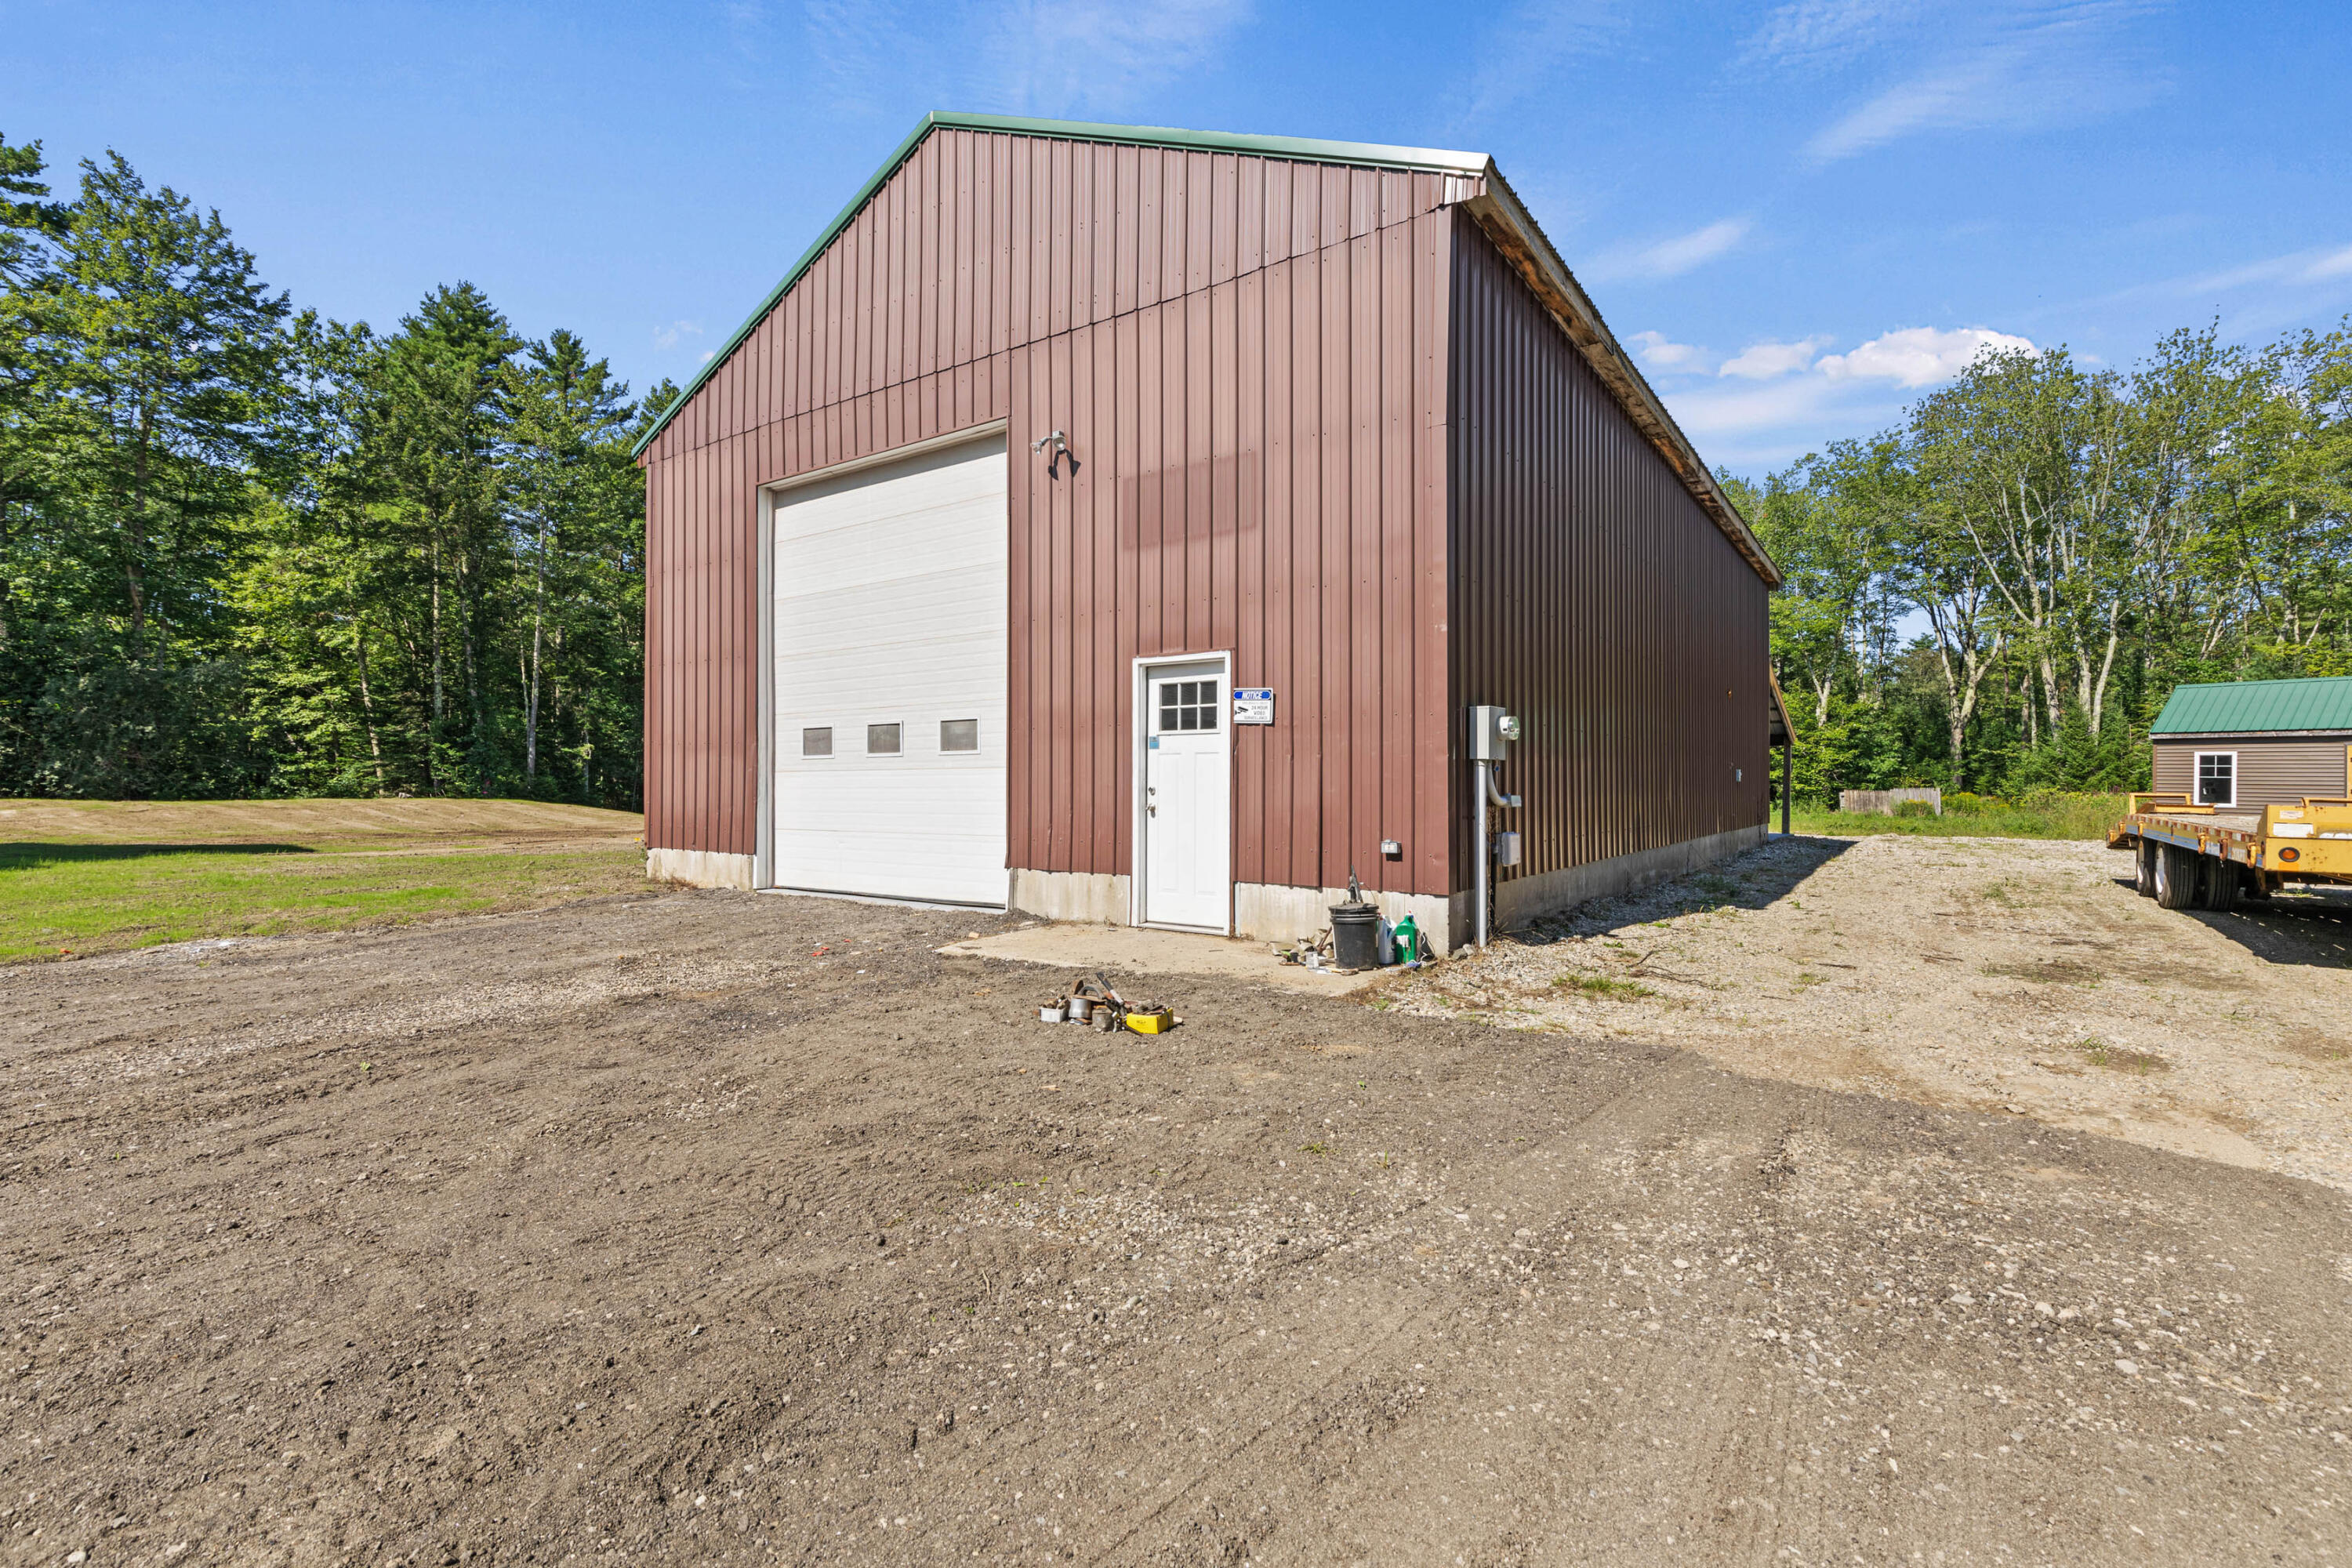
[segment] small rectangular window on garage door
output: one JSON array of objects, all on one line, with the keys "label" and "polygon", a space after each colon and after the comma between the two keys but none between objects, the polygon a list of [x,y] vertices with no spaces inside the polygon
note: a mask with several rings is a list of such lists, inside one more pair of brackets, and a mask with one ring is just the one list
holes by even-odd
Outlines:
[{"label": "small rectangular window on garage door", "polygon": [[866,752],[871,755],[898,755],[901,750],[900,739],[901,726],[894,722],[883,724],[871,724],[867,726]]},{"label": "small rectangular window on garage door", "polygon": [[979,750],[978,723],[977,719],[941,720],[940,749],[943,752],[971,752]]},{"label": "small rectangular window on garage door", "polygon": [[802,734],[802,755],[809,757],[830,757],[833,753],[832,731],[830,727],[803,728]]}]

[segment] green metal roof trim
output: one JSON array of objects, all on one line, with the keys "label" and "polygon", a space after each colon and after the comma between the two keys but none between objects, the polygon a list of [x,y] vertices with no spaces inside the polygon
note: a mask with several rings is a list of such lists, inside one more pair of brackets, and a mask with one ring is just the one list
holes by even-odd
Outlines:
[{"label": "green metal roof trim", "polygon": [[2177,686],[2151,729],[2155,736],[2296,731],[2352,731],[2352,677],[2268,680]]},{"label": "green metal roof trim", "polygon": [[1085,142],[1245,153],[1299,161],[1421,171],[1473,174],[1487,171],[1492,161],[1484,153],[1286,137],[1235,134],[991,115],[936,111],[927,115],[839,212],[771,291],[709,359],[674,401],[632,448],[632,457],[641,455],[681,408],[689,401],[936,128],[961,129]]}]

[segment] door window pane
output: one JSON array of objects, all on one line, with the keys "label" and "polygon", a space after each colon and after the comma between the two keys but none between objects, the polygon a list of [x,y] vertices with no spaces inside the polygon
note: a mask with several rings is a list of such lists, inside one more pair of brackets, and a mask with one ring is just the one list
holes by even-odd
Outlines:
[{"label": "door window pane", "polygon": [[1159,731],[1164,732],[1215,731],[1219,726],[1221,680],[1213,679],[1158,682],[1159,704]]},{"label": "door window pane", "polygon": [[898,755],[900,752],[900,724],[893,723],[867,725],[866,752],[872,755]]},{"label": "door window pane", "polygon": [[802,755],[811,757],[830,757],[833,753],[833,732],[830,727],[803,728],[802,734]]},{"label": "door window pane", "polygon": [[942,752],[971,752],[979,750],[977,721],[973,719],[942,720],[940,726],[940,749]]}]

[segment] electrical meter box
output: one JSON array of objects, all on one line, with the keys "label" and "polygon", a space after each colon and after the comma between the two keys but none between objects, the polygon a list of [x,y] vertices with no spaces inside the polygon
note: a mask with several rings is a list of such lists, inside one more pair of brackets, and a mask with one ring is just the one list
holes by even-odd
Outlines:
[{"label": "electrical meter box", "polygon": [[1481,705],[1469,709],[1471,760],[1496,762],[1507,759],[1508,743],[1519,740],[1521,731],[1520,721],[1499,706]]}]

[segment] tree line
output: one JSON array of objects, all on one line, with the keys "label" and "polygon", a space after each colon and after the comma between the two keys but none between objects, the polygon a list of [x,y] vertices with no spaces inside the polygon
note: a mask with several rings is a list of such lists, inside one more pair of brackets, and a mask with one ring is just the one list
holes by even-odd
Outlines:
[{"label": "tree line", "polygon": [[2097,365],[2060,348],[1987,353],[1879,435],[1836,443],[1755,485],[1725,477],[1726,487],[1789,578],[1772,605],[1771,648],[1796,731],[1794,796],[1826,803],[1839,789],[1923,784],[1990,794],[2147,788],[2149,726],[2176,683],[2352,673],[2352,321],[2331,332],[2302,331],[2259,349],[2223,342],[2215,329],[2175,331],[2128,369]]},{"label": "tree line", "polygon": [[132,798],[295,795],[514,795],[633,808],[641,803],[644,489],[628,454],[635,433],[676,395],[666,382],[640,401],[570,331],[528,342],[467,282],[436,288],[389,333],[330,320],[268,289],[220,217],[168,187],[151,188],[119,154],[83,163],[70,200],[53,195],[39,144],[0,142],[0,793]]}]

